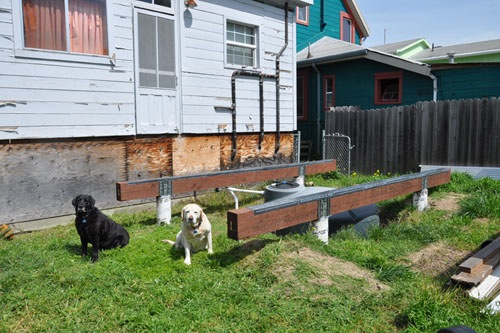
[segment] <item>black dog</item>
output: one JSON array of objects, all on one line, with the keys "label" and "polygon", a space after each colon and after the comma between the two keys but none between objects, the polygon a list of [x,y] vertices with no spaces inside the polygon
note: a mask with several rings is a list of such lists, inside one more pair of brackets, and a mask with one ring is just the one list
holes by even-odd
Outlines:
[{"label": "black dog", "polygon": [[89,195],[78,195],[71,201],[75,209],[76,217],[75,222],[77,230],[81,240],[82,256],[87,255],[88,242],[93,245],[91,261],[95,263],[98,259],[98,254],[100,249],[111,249],[119,246],[123,247],[127,245],[129,241],[129,234],[124,228],[102,213],[98,208],[94,206],[95,200]]}]

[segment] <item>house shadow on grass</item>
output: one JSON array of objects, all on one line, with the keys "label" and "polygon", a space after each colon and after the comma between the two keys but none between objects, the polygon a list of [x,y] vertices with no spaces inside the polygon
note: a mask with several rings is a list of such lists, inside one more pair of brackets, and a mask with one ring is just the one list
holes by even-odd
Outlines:
[{"label": "house shadow on grass", "polygon": [[230,266],[231,265],[242,260],[246,257],[254,254],[264,248],[267,244],[277,242],[280,240],[262,239],[254,239],[241,244],[234,247],[228,251],[221,253],[216,253],[210,257],[222,267]]}]

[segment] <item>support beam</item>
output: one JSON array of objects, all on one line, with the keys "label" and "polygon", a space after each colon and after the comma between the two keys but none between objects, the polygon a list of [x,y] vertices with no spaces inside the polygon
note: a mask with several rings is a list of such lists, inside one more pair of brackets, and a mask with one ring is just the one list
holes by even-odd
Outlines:
[{"label": "support beam", "polygon": [[273,201],[251,207],[232,210],[228,211],[227,218],[228,237],[233,239],[238,240],[278,230],[307,222],[318,220],[324,215],[323,209],[325,200],[329,201],[328,215],[332,215],[399,196],[409,194],[446,183],[450,181],[450,169],[436,169],[423,172],[411,174],[393,178],[344,188],[334,189],[323,192],[286,199]]},{"label": "support beam", "polygon": [[229,170],[217,172],[184,176],[180,176],[166,177],[146,180],[123,182],[116,182],[117,201],[125,201],[137,199],[154,198],[163,195],[172,195],[212,189],[245,184],[249,184],[272,180],[277,180],[334,171],[336,170],[336,160],[323,160],[318,161],[288,164],[274,165],[270,166]]}]

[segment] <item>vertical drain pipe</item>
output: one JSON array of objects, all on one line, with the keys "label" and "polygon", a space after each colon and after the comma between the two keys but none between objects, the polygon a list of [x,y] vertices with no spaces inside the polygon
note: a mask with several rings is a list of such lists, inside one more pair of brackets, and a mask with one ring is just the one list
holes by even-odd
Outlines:
[{"label": "vertical drain pipe", "polygon": [[236,123],[236,76],[238,75],[238,71],[234,71],[231,78],[231,101],[232,123],[232,136],[231,157],[231,161],[234,161],[236,154],[237,147],[236,142],[236,132],[237,134]]},{"label": "vertical drain pipe", "polygon": [[262,73],[259,77],[259,102],[260,130],[258,148],[259,152],[261,151],[262,147],[262,143],[264,139],[264,132],[265,134],[264,126],[264,96],[263,98],[264,92],[264,76]]},{"label": "vertical drain pipe", "polygon": [[280,58],[286,49],[288,45],[288,11],[289,5],[287,0],[285,3],[285,42],[281,49],[276,56],[276,123],[275,146],[275,150],[274,154],[275,158],[280,148],[280,91],[279,93],[280,87]]}]

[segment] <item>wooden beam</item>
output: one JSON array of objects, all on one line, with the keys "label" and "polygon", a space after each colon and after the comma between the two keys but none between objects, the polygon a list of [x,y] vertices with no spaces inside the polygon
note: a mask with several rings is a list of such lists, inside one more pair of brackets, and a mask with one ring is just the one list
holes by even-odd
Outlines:
[{"label": "wooden beam", "polygon": [[116,188],[117,200],[122,201],[150,198],[156,197],[160,195],[161,187],[166,184],[170,188],[171,194],[179,194],[245,184],[296,177],[303,175],[310,175],[328,172],[336,170],[336,160],[323,160],[318,161],[267,166],[263,167],[238,169],[209,173],[193,175],[166,177],[146,180],[123,182],[116,182]]},{"label": "wooden beam", "polygon": [[327,207],[327,215],[332,215],[392,198],[417,192],[425,188],[431,188],[446,183],[450,181],[450,169],[435,169],[427,171],[344,188],[328,190],[323,192],[268,202],[260,205],[227,211],[227,219],[228,237],[233,239],[238,240],[278,230],[303,223],[318,220],[325,206]]},{"label": "wooden beam", "polygon": [[451,277],[451,279],[457,282],[476,286],[483,283],[487,277],[491,274],[493,269],[500,263],[500,236],[473,255],[465,260],[458,268],[458,272]]}]

